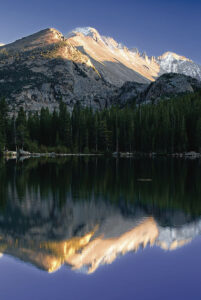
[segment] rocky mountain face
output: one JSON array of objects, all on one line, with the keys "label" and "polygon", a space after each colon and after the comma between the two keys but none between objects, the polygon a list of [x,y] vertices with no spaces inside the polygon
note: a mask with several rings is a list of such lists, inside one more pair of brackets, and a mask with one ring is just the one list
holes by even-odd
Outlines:
[{"label": "rocky mountain face", "polygon": [[90,59],[65,39],[61,33],[54,29],[48,29],[0,48],[0,92],[1,96],[5,96],[12,110],[15,111],[19,106],[23,106],[28,111],[34,111],[38,110],[43,106],[47,106],[52,110],[58,106],[61,99],[67,104],[70,110],[79,100],[85,106],[92,105],[96,110],[106,106],[108,99],[113,90],[113,86],[102,77]]},{"label": "rocky mountain face", "polygon": [[156,101],[162,98],[166,98],[167,99],[180,94],[187,93],[192,93],[198,91],[201,87],[201,82],[194,78],[182,74],[170,73],[166,73],[158,78],[155,82],[151,83],[139,96],[139,101],[144,102]]},{"label": "rocky mountain face", "polygon": [[156,59],[158,63],[160,66],[160,72],[163,73],[177,73],[186,75],[201,80],[201,66],[195,63],[191,60],[183,56],[181,56],[171,52],[166,52],[161,56]]},{"label": "rocky mountain face", "polygon": [[[48,106],[51,111],[58,106],[61,99],[65,102],[70,111],[78,101],[84,106],[90,106],[94,109],[101,109],[116,103],[123,105],[134,100],[146,102],[161,97],[177,93],[194,91],[194,86],[199,84],[179,75],[157,78],[162,74],[172,72],[191,76],[197,79],[201,79],[201,67],[184,57],[168,52],[157,58],[148,56],[144,53],[140,54],[136,48],[130,49],[109,37],[101,36],[96,29],[89,27],[85,28],[77,28],[65,37],[55,29],[46,29],[12,43],[0,47],[0,96],[5,96],[13,113],[22,105],[26,111],[36,111]],[[156,81],[156,84],[150,83]]]},{"label": "rocky mountain face", "polygon": [[141,95],[143,95],[145,91],[149,86],[149,84],[145,84],[134,82],[128,81],[123,84],[122,87],[118,88],[115,90],[111,100],[111,103],[114,105],[119,105],[122,107],[123,107],[128,104],[139,103],[141,100]]},{"label": "rocky mountain face", "polygon": [[[78,28],[71,32],[68,36],[69,41],[74,45],[79,48],[91,58],[94,59],[100,72],[104,74],[108,81],[116,85],[121,85],[126,81],[133,81],[143,83],[148,80],[153,81],[162,74],[167,73],[178,73],[193,77],[201,81],[201,66],[189,59],[185,57],[172,52],[166,52],[159,57],[149,56],[144,52],[141,54],[137,48],[132,48],[130,49],[110,37],[101,36],[96,29],[89,27],[85,28]],[[111,61],[122,65],[119,73],[117,68],[121,65],[111,64]],[[126,67],[138,74],[136,74],[127,72],[129,71],[124,68]],[[139,78],[140,75],[145,78]],[[114,75],[118,76],[116,79]],[[101,62],[101,65],[97,64]]]},{"label": "rocky mountain face", "polygon": [[158,76],[159,70],[159,66],[154,58],[149,58],[145,55],[141,55],[138,51],[134,49],[130,50],[123,45],[118,43],[114,39],[109,37],[101,36],[96,29],[88,27],[86,28],[78,28],[76,29],[68,35],[68,40],[72,45],[76,47],[90,58],[99,72],[105,79],[107,81],[117,86],[121,86],[125,81],[133,81],[141,83],[147,83],[154,80],[154,78]]},{"label": "rocky mountain face", "polygon": [[116,90],[113,99],[110,101],[114,104],[119,104],[124,107],[127,104],[131,104],[135,102],[137,103],[146,103],[155,102],[161,99],[168,99],[177,95],[185,93],[192,93],[197,91],[201,89],[201,82],[194,78],[182,74],[170,73],[165,73],[153,82],[148,85],[146,84],[141,84],[133,82],[126,82],[121,88]]}]

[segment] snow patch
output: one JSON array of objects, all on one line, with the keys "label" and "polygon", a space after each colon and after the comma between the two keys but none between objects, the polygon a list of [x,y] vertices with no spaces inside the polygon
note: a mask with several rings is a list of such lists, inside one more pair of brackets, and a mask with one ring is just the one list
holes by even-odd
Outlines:
[{"label": "snow patch", "polygon": [[88,36],[94,38],[94,36],[97,36],[101,38],[100,34],[98,32],[95,28],[89,27],[77,27],[67,34],[67,38],[69,38],[75,36],[76,36],[77,33],[80,33],[84,35],[84,36]]},{"label": "snow patch", "polygon": [[191,60],[183,56],[181,56],[172,52],[166,52],[161,56],[157,58],[157,61],[160,66],[162,71],[165,72],[171,72],[178,73],[193,77],[199,80],[201,80],[201,66],[195,63]]},{"label": "snow patch", "polygon": [[76,32],[81,33],[86,36],[93,36],[93,34],[95,30],[94,28],[90,27],[78,27],[74,29],[73,32]]}]

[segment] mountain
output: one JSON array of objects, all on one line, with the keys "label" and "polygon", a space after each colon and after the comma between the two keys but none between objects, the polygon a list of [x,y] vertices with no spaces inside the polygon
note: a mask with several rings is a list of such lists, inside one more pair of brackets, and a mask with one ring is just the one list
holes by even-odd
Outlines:
[{"label": "mountain", "polygon": [[84,105],[92,105],[94,108],[99,109],[105,106],[113,87],[99,73],[88,56],[82,53],[67,40],[61,33],[54,29],[47,29],[17,41],[11,44],[6,45],[0,49],[0,94],[6,98],[12,110],[16,110],[19,106],[23,106],[27,110],[35,111],[41,109],[42,106],[49,107],[51,111],[58,106],[61,99],[67,104],[70,110],[79,100]]},{"label": "mountain", "polygon": [[12,43],[8,44],[7,44],[3,47],[8,51],[14,50],[12,51],[17,54],[17,51],[23,51],[25,52],[30,51],[37,48],[42,48],[47,46],[64,40],[63,36],[60,32],[53,28],[48,28],[50,29],[45,29],[41,31],[26,37],[20,39]]},{"label": "mountain", "polygon": [[[144,52],[141,54],[137,48],[132,48],[130,49],[110,37],[101,36],[96,29],[89,27],[84,28],[78,28],[69,33],[67,37],[72,44],[77,47],[91,58],[93,59],[99,72],[112,83],[116,85],[120,85],[126,81],[133,81],[141,83],[149,82],[146,80],[154,81],[156,78],[164,73],[178,73],[193,77],[201,81],[201,66],[189,59],[185,57],[172,52],[166,52],[159,57],[149,56]],[[128,72],[125,68],[125,66],[136,73]],[[119,63],[117,64],[111,64],[111,62]],[[143,76],[140,79],[139,75]],[[115,76],[119,76],[116,79]]]},{"label": "mountain", "polygon": [[199,80],[201,80],[201,66],[195,63],[191,60],[183,56],[178,55],[172,52],[167,52],[160,56],[156,59],[156,60],[158,64],[159,64],[161,69],[161,73],[172,73],[170,72],[182,74],[193,77]]},{"label": "mountain", "polygon": [[156,101],[162,98],[170,98],[180,94],[187,93],[193,93],[201,89],[201,82],[194,78],[182,74],[170,73],[165,73],[165,74],[161,76],[154,82],[149,85],[139,96],[139,98],[141,102],[145,102]]},{"label": "mountain", "polygon": [[193,93],[201,89],[201,82],[194,78],[182,74],[172,73],[165,73],[155,80],[157,81],[148,84],[141,84],[134,82],[127,82],[120,88],[115,91],[111,103],[115,104],[119,104],[124,107],[127,104],[131,104],[135,101],[137,103],[145,103],[154,102],[163,98],[168,99],[180,94],[189,93]]},{"label": "mountain", "polygon": [[[168,72],[180,73],[201,79],[201,67],[190,60],[186,58],[170,52],[168,52],[159,57],[148,57],[145,52],[141,54],[136,48],[130,49],[119,43],[110,37],[101,36],[96,29],[89,27],[84,28],[78,28],[69,33],[65,38],[57,29],[49,28],[41,31],[16,41],[10,44],[3,45],[0,49],[0,96],[5,97],[10,107],[11,111],[15,112],[22,106],[27,111],[37,111],[44,107],[48,107],[51,111],[58,107],[61,99],[65,102],[69,110],[72,110],[75,104],[79,102],[84,106],[90,106],[94,109],[101,109],[110,106],[111,104],[119,101],[125,104],[127,100],[133,98],[137,99],[142,96],[145,90],[149,89],[148,84],[152,83],[161,75]],[[186,91],[194,91],[190,87],[188,88],[185,80],[185,87],[181,87],[182,82],[178,80],[174,80],[174,84],[179,83],[178,90],[176,85],[172,93],[178,93]],[[149,100],[150,92],[145,100]],[[155,96],[152,86],[152,96]],[[165,84],[161,79],[160,84]],[[163,90],[166,94],[166,86]],[[145,101],[140,98],[139,101]]]},{"label": "mountain", "polygon": [[72,45],[76,47],[90,58],[97,69],[102,76],[113,85],[120,86],[126,81],[133,81],[141,83],[146,83],[154,80],[154,78],[158,76],[159,71],[159,67],[157,63],[154,58],[149,58],[145,55],[140,55],[140,53],[134,49],[130,50],[126,47],[124,45],[120,44],[110,37],[101,36],[96,29],[89,27],[84,28],[78,28],[71,32],[68,36],[68,40]]}]

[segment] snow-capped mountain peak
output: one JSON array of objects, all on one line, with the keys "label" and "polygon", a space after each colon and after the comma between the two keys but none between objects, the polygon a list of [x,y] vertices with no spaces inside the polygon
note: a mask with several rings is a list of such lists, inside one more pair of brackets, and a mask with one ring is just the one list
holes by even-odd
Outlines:
[{"label": "snow-capped mountain peak", "polygon": [[79,27],[75,28],[72,32],[79,33],[77,32],[81,33],[86,36],[93,36],[94,33],[98,33],[96,29],[91,27]]},{"label": "snow-capped mountain peak", "polygon": [[68,32],[67,38],[69,38],[79,35],[81,35],[87,38],[88,37],[89,37],[98,42],[98,41],[102,41],[102,38],[98,31],[94,28],[90,27],[78,27],[76,28],[69,33]]},{"label": "snow-capped mountain peak", "polygon": [[161,56],[158,57],[159,60],[164,60],[171,61],[175,60],[186,61],[192,62],[193,61],[189,59],[184,56],[179,55],[173,52],[168,51],[166,52]]},{"label": "snow-capped mountain peak", "polygon": [[139,51],[133,51],[129,49],[123,44],[118,42],[114,39],[112,37],[100,35],[98,31],[91,27],[85,27],[83,28],[77,28],[71,32],[68,36],[68,40],[70,44],[76,47],[83,52],[88,55],[90,59],[92,58],[95,66],[99,73],[109,82],[117,86],[121,86],[125,81],[134,81],[142,83],[146,83],[150,81],[154,81],[158,74],[159,70],[159,65],[153,60],[145,55],[145,56],[140,55]]},{"label": "snow-capped mountain peak", "polygon": [[197,64],[191,60],[185,57],[172,52],[165,52],[163,55],[158,57],[157,61],[160,66],[161,70],[159,71],[162,73],[167,73],[171,72],[178,73],[190,76],[195,78],[199,80],[201,80],[201,66]]},{"label": "snow-capped mountain peak", "polygon": [[[73,45],[79,49],[83,49],[84,53],[93,58],[99,73],[103,75],[110,83],[117,85],[121,85],[126,81],[146,82],[141,78],[143,77],[148,80],[154,81],[159,76],[164,73],[170,73],[168,72],[179,73],[191,76],[201,80],[201,67],[188,58],[170,51],[168,51],[158,57],[148,56],[146,52],[140,53],[137,48],[129,49],[123,44],[118,42],[111,37],[100,35],[96,29],[91,27],[78,27],[71,32],[68,36],[68,38]],[[135,72],[135,74],[131,72],[131,70]]]}]

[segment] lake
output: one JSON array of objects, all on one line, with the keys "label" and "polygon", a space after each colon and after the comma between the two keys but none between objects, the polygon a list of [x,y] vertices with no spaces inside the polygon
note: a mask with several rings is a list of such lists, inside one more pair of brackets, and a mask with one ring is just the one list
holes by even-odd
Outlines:
[{"label": "lake", "polygon": [[25,300],[40,299],[88,299],[143,299],[172,299],[201,299],[201,162],[197,160],[168,159],[140,159],[93,157],[69,157],[65,158],[44,158],[0,161],[0,300],[15,299]]}]

